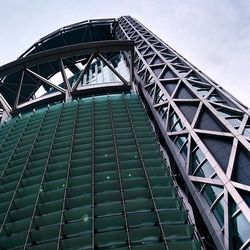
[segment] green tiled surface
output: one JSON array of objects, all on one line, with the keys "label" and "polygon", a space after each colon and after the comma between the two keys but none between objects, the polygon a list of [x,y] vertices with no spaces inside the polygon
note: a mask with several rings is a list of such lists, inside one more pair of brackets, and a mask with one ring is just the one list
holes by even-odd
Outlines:
[{"label": "green tiled surface", "polygon": [[25,246],[29,249],[128,249],[129,244],[133,249],[166,249],[166,244],[169,249],[199,249],[199,244],[193,240],[193,227],[187,223],[187,213],[180,208],[180,199],[176,195],[172,180],[161,157],[154,135],[139,99],[136,95],[114,95],[83,99],[64,104],[60,104],[13,119],[0,126],[0,221],[1,225],[0,242],[0,249],[21,249]]}]

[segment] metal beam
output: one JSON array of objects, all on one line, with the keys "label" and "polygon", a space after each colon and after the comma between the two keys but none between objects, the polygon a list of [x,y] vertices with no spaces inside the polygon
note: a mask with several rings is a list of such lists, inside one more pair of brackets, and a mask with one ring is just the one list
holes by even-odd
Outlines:
[{"label": "metal beam", "polygon": [[63,63],[62,59],[59,59],[59,62],[60,64],[62,77],[66,87],[69,93],[72,91],[71,87],[69,83],[68,78],[65,71],[65,67]]},{"label": "metal beam", "polygon": [[26,69],[26,71],[30,73],[32,75],[36,77],[46,84],[50,86],[51,87],[55,88],[56,89],[62,93],[64,93],[65,95],[66,91],[66,90],[62,88],[61,87],[54,84],[45,78],[38,74],[34,72],[29,69]]},{"label": "metal beam", "polygon": [[60,58],[65,58],[74,56],[79,55],[91,54],[95,52],[101,52],[99,53],[108,52],[129,51],[133,50],[134,45],[133,41],[119,41],[116,40],[112,41],[103,41],[84,43],[73,45],[64,46],[46,51],[33,54],[24,58],[21,58],[0,67],[0,78],[10,74],[17,72],[26,68],[29,68],[41,64],[46,63],[50,61],[57,60]]},{"label": "metal beam", "polygon": [[0,92],[0,102],[4,110],[8,115],[9,117],[10,115],[10,114],[12,111],[12,109],[8,102],[6,100]]},{"label": "metal beam", "polygon": [[117,77],[126,85],[128,85],[128,82],[115,70],[103,56],[99,53],[97,56],[99,57],[97,58],[100,58],[104,63]]},{"label": "metal beam", "polygon": [[81,72],[72,89],[72,91],[75,91],[83,77],[90,65],[93,59],[94,59],[96,55],[94,52],[89,58],[85,66],[85,67],[82,72]]},{"label": "metal beam", "polygon": [[24,76],[24,71],[22,71],[21,77],[17,92],[16,98],[15,101],[14,108],[15,110],[18,104],[20,95],[23,82]]}]

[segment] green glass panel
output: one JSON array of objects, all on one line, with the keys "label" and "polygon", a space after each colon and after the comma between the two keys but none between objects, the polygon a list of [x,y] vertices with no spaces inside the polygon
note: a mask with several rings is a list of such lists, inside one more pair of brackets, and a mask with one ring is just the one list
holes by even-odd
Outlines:
[{"label": "green glass panel", "polygon": [[125,225],[125,221],[123,216],[121,215],[117,216],[112,216],[112,219],[111,217],[97,218],[95,221],[95,225],[97,232],[117,230],[119,230],[123,229]]},{"label": "green glass panel", "polygon": [[126,232],[123,230],[119,231],[116,231],[101,233],[96,234],[96,242],[98,247],[100,247],[109,246],[113,248],[117,248],[119,246],[126,246],[126,241],[127,239]]},{"label": "green glass panel", "polygon": [[79,221],[66,224],[64,224],[63,229],[64,234],[68,237],[75,236],[82,234],[86,235],[87,234],[91,232],[91,219],[85,215],[82,220]]},{"label": "green glass panel", "polygon": [[91,239],[91,235],[80,235],[82,236],[75,237],[68,239],[64,239],[61,241],[61,245],[62,249],[66,250],[70,249],[72,250],[87,249],[91,249],[92,243]]},{"label": "green glass panel", "polygon": [[[62,104],[58,104],[32,112],[28,112],[17,120],[12,130],[10,122],[0,127],[0,143],[4,139],[3,150],[0,154],[1,159],[0,170],[8,163],[0,188],[0,221],[2,222],[8,209],[12,196],[15,204],[11,206],[5,222],[5,229],[0,234],[0,243],[4,242],[6,248],[23,248],[30,222],[32,230],[28,241],[29,249],[55,249],[60,236],[60,249],[92,249],[92,239],[97,247],[104,248],[127,249],[126,218],[128,223],[131,242],[133,249],[164,249],[164,242],[159,242],[161,235],[156,209],[159,214],[162,225],[166,227],[176,225],[183,227],[166,230],[166,235],[175,239],[183,239],[192,235],[192,230],[188,234],[187,214],[180,209],[180,203],[173,185],[172,178],[166,169],[164,161],[159,151],[156,139],[139,99],[136,95],[111,95],[87,98]],[[27,161],[27,170],[22,177],[17,193],[13,196],[18,181]],[[62,218],[62,229],[60,234],[59,226]],[[153,203],[152,192],[154,196],[156,208]],[[31,222],[33,212],[35,216]],[[122,202],[122,193],[125,200]],[[136,146],[135,135],[138,142]],[[22,138],[17,146],[19,138]],[[133,125],[131,128],[130,119]],[[9,133],[5,140],[5,135]]]},{"label": "green glass panel", "polygon": [[148,212],[144,213],[132,213],[128,215],[128,223],[130,228],[134,227],[138,227],[138,226],[142,227],[147,226],[151,226],[153,227],[157,222],[157,218],[155,213],[153,212]]},{"label": "green glass panel", "polygon": [[132,244],[134,242],[139,242],[137,241],[144,242],[155,242],[159,241],[160,235],[161,237],[160,228],[155,226],[153,227],[144,227],[136,229],[131,229],[130,232]]},{"label": "green glass panel", "polygon": [[163,228],[166,239],[169,240],[191,239],[193,232],[193,227],[189,225],[164,225]]}]

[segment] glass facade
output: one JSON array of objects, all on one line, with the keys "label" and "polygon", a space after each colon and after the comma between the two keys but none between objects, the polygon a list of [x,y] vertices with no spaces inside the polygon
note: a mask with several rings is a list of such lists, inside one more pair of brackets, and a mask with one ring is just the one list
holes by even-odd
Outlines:
[{"label": "glass facade", "polygon": [[59,104],[23,115],[13,119],[6,123],[1,125],[1,144],[5,146],[1,154],[1,223],[0,245],[2,249],[14,249],[26,247],[30,249],[57,249],[93,249],[93,247],[100,249],[126,249],[130,247],[137,249],[173,249],[199,249],[199,244],[193,240],[193,226],[187,223],[187,213],[182,208],[182,203],[176,192],[169,170],[160,153],[158,144],[150,126],[148,119],[137,96],[128,94],[87,98],[63,104]]},{"label": "glass facade", "polygon": [[[82,71],[85,70],[85,74],[84,74],[80,83],[81,86],[83,87],[88,85],[99,84],[115,82],[121,82],[121,79],[103,62],[100,58],[96,58],[91,62],[89,66],[88,65],[86,70],[81,63],[78,63],[80,70],[80,71],[69,79],[70,84],[73,85]],[[124,59],[121,53],[111,53],[113,54],[107,56],[107,60],[108,62],[116,72],[120,74],[125,80],[129,81],[129,71]]]}]

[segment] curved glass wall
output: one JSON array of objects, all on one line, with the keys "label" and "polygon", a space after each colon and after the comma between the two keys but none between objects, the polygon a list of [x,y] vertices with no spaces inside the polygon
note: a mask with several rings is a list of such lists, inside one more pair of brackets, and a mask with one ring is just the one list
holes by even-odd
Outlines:
[{"label": "curved glass wall", "polygon": [[182,209],[181,200],[177,195],[176,190],[173,185],[173,180],[161,156],[157,143],[142,106],[136,95],[114,95],[83,99],[41,109],[12,119],[1,126],[0,130],[1,160],[0,168],[1,172],[0,197],[1,202],[0,219],[1,223],[0,244],[1,249],[17,249],[21,248],[38,249],[108,249],[178,249],[199,249],[199,245],[193,238],[193,226],[188,223],[186,211]]}]

